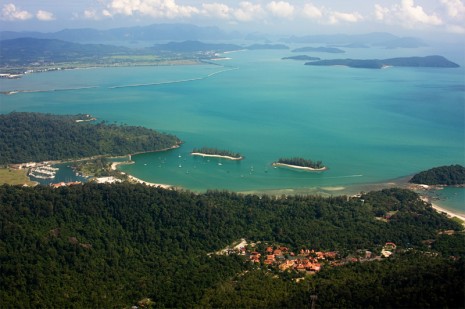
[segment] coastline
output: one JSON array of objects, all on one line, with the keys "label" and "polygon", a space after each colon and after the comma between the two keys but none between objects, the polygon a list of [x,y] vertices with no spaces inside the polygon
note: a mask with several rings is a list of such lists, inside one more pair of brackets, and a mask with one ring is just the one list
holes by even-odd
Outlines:
[{"label": "coastline", "polygon": [[138,178],[131,175],[127,174],[128,178],[132,181],[138,183],[153,187],[157,187],[161,188],[168,189],[174,188],[174,186],[166,184],[161,184],[149,182],[144,181]]},{"label": "coastline", "polygon": [[454,212],[444,208],[436,204],[431,201],[431,198],[428,197],[423,195],[420,195],[420,199],[426,203],[431,204],[432,208],[436,210],[437,212],[446,214],[447,216],[448,217],[452,219],[454,217],[462,221],[462,224],[465,228],[465,216],[461,215],[458,214]]},{"label": "coastline", "polygon": [[286,167],[290,168],[303,170],[310,171],[324,171],[328,169],[327,167],[319,168],[315,168],[300,166],[287,164],[275,162],[271,164],[273,165],[271,166],[280,167]]},{"label": "coastline", "polygon": [[195,156],[210,157],[221,158],[225,159],[239,161],[237,160],[242,160],[243,158],[242,156],[238,157],[227,156],[221,155],[208,154],[196,152],[192,152],[191,155]]}]

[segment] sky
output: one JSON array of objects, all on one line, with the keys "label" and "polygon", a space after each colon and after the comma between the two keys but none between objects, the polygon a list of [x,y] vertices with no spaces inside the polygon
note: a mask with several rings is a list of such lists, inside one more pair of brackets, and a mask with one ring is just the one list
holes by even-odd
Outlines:
[{"label": "sky", "polygon": [[0,0],[0,30],[53,32],[66,28],[81,28],[88,27],[100,29],[134,26],[143,26],[156,23],[188,23],[204,26],[217,26],[223,30],[264,33],[289,34],[367,33],[377,31],[383,31],[398,34],[426,36],[465,36],[465,0],[311,0],[291,0],[281,1],[259,0],[82,0]]}]

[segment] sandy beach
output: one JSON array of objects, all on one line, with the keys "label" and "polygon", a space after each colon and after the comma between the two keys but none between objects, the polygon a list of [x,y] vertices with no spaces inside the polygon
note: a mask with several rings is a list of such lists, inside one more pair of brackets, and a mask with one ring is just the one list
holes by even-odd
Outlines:
[{"label": "sandy beach", "polygon": [[[169,188],[173,188],[173,186],[165,184],[152,183],[150,182],[144,181],[138,178],[128,174],[128,178],[133,182],[139,183],[154,187],[159,187],[167,189]],[[132,161],[123,161],[121,162],[113,162],[111,165],[111,170],[116,170],[118,165],[132,164],[136,162]]]},{"label": "sandy beach", "polygon": [[420,197],[424,202],[429,203],[432,205],[432,206],[437,212],[444,213],[450,218],[454,218],[455,217],[461,220],[462,222],[462,224],[465,228],[465,216],[459,215],[449,210],[443,208],[434,203],[431,202],[430,198],[429,198],[425,196],[420,196]]},{"label": "sandy beach", "polygon": [[148,186],[164,188],[165,189],[173,188],[173,186],[172,185],[162,184],[153,183],[144,181],[136,177],[129,175],[128,176],[128,177],[130,180],[135,182],[138,183],[144,184]]},{"label": "sandy beach", "polygon": [[191,155],[196,156],[209,157],[213,157],[226,159],[231,160],[242,160],[243,158],[242,156],[237,158],[237,157],[226,156],[210,154],[199,153],[197,152],[192,152]]},{"label": "sandy beach", "polygon": [[271,165],[275,166],[279,166],[286,167],[290,168],[303,170],[310,171],[324,171],[328,169],[327,167],[319,168],[315,168],[300,166],[287,164],[281,163],[279,163],[276,162]]}]

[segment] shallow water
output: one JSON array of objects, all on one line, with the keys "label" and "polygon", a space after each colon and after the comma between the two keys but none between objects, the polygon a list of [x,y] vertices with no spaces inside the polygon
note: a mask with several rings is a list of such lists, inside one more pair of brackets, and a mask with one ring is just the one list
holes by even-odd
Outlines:
[{"label": "shallow water", "polygon": [[[291,54],[287,51],[244,51],[227,55],[233,60],[218,62],[214,65],[120,68],[101,68],[33,74],[18,80],[2,80],[0,91],[22,90],[33,91],[1,97],[1,112],[20,111],[33,111],[66,114],[89,113],[102,120],[144,126],[178,135],[185,142],[181,148],[167,152],[133,155],[136,164],[121,166],[121,170],[150,182],[171,184],[193,190],[222,189],[242,191],[292,190],[306,192],[321,190],[336,194],[343,188],[371,183],[381,183],[436,166],[452,164],[464,164],[465,158],[465,94],[464,69],[394,68],[378,70],[304,66],[302,62],[280,59]],[[310,172],[271,167],[271,163],[279,157],[299,156],[314,160],[322,160],[329,170],[322,172]],[[246,158],[239,162],[220,159],[195,157],[189,155],[193,148],[204,146],[240,152]],[[355,57],[357,52],[369,56],[382,58],[386,50],[351,50],[347,56]],[[460,200],[448,207],[465,207]],[[395,53],[407,53],[396,49]]]}]

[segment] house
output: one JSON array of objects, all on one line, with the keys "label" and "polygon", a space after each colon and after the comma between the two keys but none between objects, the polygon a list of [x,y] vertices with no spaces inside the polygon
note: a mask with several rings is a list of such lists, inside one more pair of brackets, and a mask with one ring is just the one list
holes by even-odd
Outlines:
[{"label": "house", "polygon": [[333,251],[335,252],[324,252],[324,254],[325,258],[330,259],[334,259],[332,260],[336,259],[337,255],[337,252]]},{"label": "house", "polygon": [[279,265],[279,269],[282,271],[284,271],[293,267],[294,265],[294,261],[290,260],[286,260],[285,262]]},{"label": "house", "polygon": [[396,249],[396,244],[392,242],[386,242],[383,248],[386,250],[391,251]]}]

